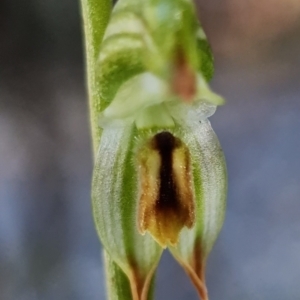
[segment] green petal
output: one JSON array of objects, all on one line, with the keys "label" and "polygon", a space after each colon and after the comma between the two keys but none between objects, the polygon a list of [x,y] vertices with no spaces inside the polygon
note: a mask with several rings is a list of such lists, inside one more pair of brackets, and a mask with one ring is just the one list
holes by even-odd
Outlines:
[{"label": "green petal", "polygon": [[176,247],[170,247],[171,252],[188,273],[196,287],[203,300],[208,299],[205,284],[205,278],[204,278],[206,259],[213,246],[222,226],[224,218],[225,212],[227,188],[227,178],[225,161],[221,147],[215,134],[210,125],[209,121],[207,120],[200,123],[191,122],[187,121],[184,127],[186,132],[183,136],[182,140],[187,143],[189,139],[189,148],[193,165],[193,177],[196,207],[195,214],[195,226],[191,229],[184,228],[181,232],[179,241]]},{"label": "green petal", "polygon": [[103,112],[100,116],[100,125],[104,128],[107,124],[111,125],[113,124],[132,123],[138,115],[142,113],[147,107],[155,105],[164,102],[168,95],[168,88],[166,82],[165,82],[152,74],[147,72],[136,76],[130,79],[121,86],[112,102]]},{"label": "green petal", "polygon": [[113,128],[105,128],[103,131],[95,165],[93,181],[92,194],[93,212],[97,230],[104,247],[111,257],[121,268],[128,277],[131,283],[133,299],[146,299],[148,288],[153,274],[159,261],[162,251],[161,247],[147,234],[143,236],[138,232],[136,223],[138,194],[137,174],[136,167],[134,163],[134,153],[133,148],[135,140],[136,130],[131,126],[127,127]]},{"label": "green petal", "polygon": [[196,96],[195,96],[197,100],[207,101],[208,102],[215,105],[220,105],[224,104],[225,101],[224,100],[221,96],[213,92],[210,88],[203,76],[199,73],[197,77],[197,91]]}]

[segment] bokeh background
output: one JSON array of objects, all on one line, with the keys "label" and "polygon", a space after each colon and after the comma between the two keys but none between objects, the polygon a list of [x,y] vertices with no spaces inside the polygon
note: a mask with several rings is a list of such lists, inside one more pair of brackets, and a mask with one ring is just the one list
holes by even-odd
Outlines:
[{"label": "bokeh background", "polygon": [[[70,0],[0,0],[0,300],[105,300],[105,294],[101,248],[93,226],[90,202],[90,187],[92,164],[87,102],[84,81],[84,70],[80,6],[78,1]],[[227,98],[227,104],[219,109],[211,119],[214,128],[218,135],[227,158],[229,177],[228,210],[225,225],[208,263],[207,278],[211,300],[300,300],[300,80],[300,0],[209,0],[199,0],[197,4],[200,18],[211,42],[215,56],[216,72],[211,86]],[[185,274],[166,251],[159,267],[157,279],[157,299],[198,299]]]}]

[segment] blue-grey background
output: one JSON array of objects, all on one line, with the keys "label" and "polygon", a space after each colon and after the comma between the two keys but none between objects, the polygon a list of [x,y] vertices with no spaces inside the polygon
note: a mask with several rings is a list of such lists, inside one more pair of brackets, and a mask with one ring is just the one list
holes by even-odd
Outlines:
[{"label": "blue-grey background", "polygon": [[[73,0],[1,0],[0,5],[0,300],[104,300],[105,296],[101,247],[94,230],[90,205],[90,184],[92,168],[87,102],[84,81],[83,55],[79,3]],[[248,0],[197,1],[201,20],[209,37],[215,54],[216,72],[212,85],[214,89],[226,97],[228,103],[219,109],[211,119],[226,154],[229,177],[228,209],[224,228],[209,260],[207,271],[210,300],[300,300],[300,75],[300,2],[296,0]],[[159,267],[157,279],[157,299],[197,299],[196,293],[185,274],[166,252]]]}]

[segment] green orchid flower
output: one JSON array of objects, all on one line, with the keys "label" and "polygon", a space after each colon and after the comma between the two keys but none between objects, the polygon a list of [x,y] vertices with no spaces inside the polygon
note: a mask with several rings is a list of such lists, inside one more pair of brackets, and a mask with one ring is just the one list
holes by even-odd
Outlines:
[{"label": "green orchid flower", "polygon": [[100,105],[99,126],[103,129],[95,165],[92,192],[93,210],[96,227],[103,245],[109,255],[128,277],[131,286],[132,300],[148,300],[149,287],[163,250],[167,247],[186,271],[195,285],[202,300],[208,299],[205,281],[205,267],[207,258],[223,224],[224,217],[227,185],[225,159],[219,143],[208,119],[215,111],[217,105],[223,104],[223,98],[211,91],[207,82],[212,74],[212,57],[204,33],[198,24],[192,0],[120,0],[114,9],[101,46],[97,64],[98,68],[97,77],[99,82],[102,101]]}]

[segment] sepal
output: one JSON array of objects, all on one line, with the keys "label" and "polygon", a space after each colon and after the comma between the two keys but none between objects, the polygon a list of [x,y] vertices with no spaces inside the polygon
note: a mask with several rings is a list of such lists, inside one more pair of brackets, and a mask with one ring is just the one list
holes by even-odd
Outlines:
[{"label": "sepal", "polygon": [[128,277],[131,285],[132,294],[134,300],[146,300],[151,279],[158,263],[163,249],[148,234],[143,236],[138,231],[136,218],[138,205],[137,200],[138,190],[137,179],[137,175],[134,163],[133,148],[136,133],[134,126],[126,126],[128,127],[110,128],[105,128],[103,131],[94,170],[92,192],[92,199],[94,218],[97,230],[104,247],[111,257],[120,267]]},{"label": "sepal", "polygon": [[225,159],[217,137],[212,129],[208,120],[204,120],[198,123],[186,121],[186,127],[193,136],[189,148],[193,162],[193,176],[195,199],[195,223],[192,229],[185,228],[181,231],[177,245],[174,247],[170,247],[170,251],[187,272],[195,286],[202,300],[207,300],[208,298],[205,282],[205,267],[207,258],[217,238],[223,224],[225,212],[227,188],[227,176]]}]

